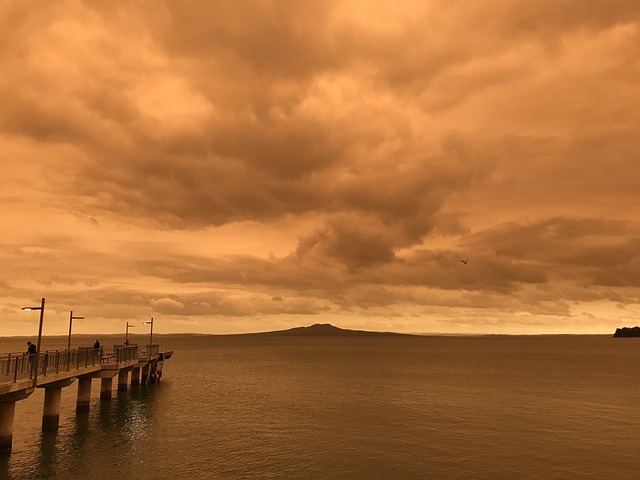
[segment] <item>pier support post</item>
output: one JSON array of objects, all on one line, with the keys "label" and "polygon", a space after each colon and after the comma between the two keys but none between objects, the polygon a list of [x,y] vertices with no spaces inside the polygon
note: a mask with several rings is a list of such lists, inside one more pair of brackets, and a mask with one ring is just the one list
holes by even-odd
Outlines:
[{"label": "pier support post", "polygon": [[92,378],[78,378],[78,387],[76,409],[76,413],[84,413],[89,412],[90,408],[90,404],[91,388]]},{"label": "pier support post", "polygon": [[141,382],[142,384],[146,384],[148,383],[149,371],[150,368],[148,363],[144,365],[142,369],[142,378]]},{"label": "pier support post", "polygon": [[112,395],[112,380],[114,380],[110,377],[111,378],[101,378],[101,385],[100,398],[101,400],[106,399],[111,399]]},{"label": "pier support post", "polygon": [[30,387],[24,389],[0,395],[0,454],[10,454],[12,446],[13,429],[15,409],[15,401],[24,400],[34,392],[36,388]]},{"label": "pier support post", "polygon": [[140,370],[142,370],[138,367],[134,367],[132,370],[131,377],[131,386],[138,386],[140,383]]},{"label": "pier support post", "polygon": [[44,406],[43,410],[42,427],[43,430],[57,430],[59,424],[60,406],[61,394],[62,388],[67,387],[76,380],[74,378],[68,378],[50,383],[38,388],[45,388],[45,393]]},{"label": "pier support post", "polygon": [[7,453],[11,452],[15,406],[15,401],[9,401],[7,402],[0,402],[0,453]]},{"label": "pier support post", "polygon": [[126,370],[120,370],[118,373],[118,384],[117,388],[118,392],[126,392],[128,387],[128,371]]},{"label": "pier support post", "polygon": [[46,387],[45,392],[44,405],[42,421],[42,430],[55,430],[59,427],[60,404],[62,387]]}]

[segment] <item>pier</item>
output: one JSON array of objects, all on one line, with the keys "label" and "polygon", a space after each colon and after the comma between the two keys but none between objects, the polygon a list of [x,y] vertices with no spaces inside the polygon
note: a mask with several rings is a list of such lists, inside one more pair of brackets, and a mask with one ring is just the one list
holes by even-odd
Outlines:
[{"label": "pier", "polygon": [[167,353],[160,353],[159,344],[145,345],[145,350],[139,350],[138,345],[115,345],[108,351],[103,348],[81,348],[47,351],[32,355],[17,353],[0,354],[0,453],[11,453],[15,405],[17,401],[25,400],[38,388],[45,389],[42,423],[42,430],[56,430],[59,425],[61,390],[77,382],[77,390],[76,413],[80,414],[88,412],[90,408],[92,379],[100,379],[100,400],[107,400],[111,398],[113,389],[113,380],[117,375],[117,391],[127,391],[129,384],[135,386],[159,381],[164,360],[171,355]]}]

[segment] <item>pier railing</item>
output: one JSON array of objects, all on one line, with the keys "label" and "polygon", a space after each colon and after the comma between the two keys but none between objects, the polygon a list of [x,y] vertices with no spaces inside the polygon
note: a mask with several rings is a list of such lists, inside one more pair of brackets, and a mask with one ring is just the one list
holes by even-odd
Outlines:
[{"label": "pier railing", "polygon": [[33,368],[34,356],[25,355],[21,353],[11,353],[0,356],[0,376],[4,382],[9,381],[15,382],[19,379],[25,378],[25,371],[28,375],[28,378],[31,378],[33,374]]},{"label": "pier railing", "polygon": [[150,360],[157,357],[160,351],[160,344],[151,344],[149,345],[145,345],[145,350],[141,350],[138,354],[138,358],[142,360]]},{"label": "pier railing", "polygon": [[[55,374],[107,363],[119,363],[138,358],[138,345],[126,346],[115,345],[112,352],[105,352],[103,348],[83,347],[71,349],[45,351],[39,354],[38,363],[38,376],[44,377],[48,374]],[[34,376],[35,359],[36,355],[32,355],[20,353],[0,354],[0,383],[15,382],[19,380],[30,379]]]},{"label": "pier railing", "polygon": [[136,360],[138,357],[138,345],[115,345],[113,350],[115,358],[118,363],[130,360]]}]

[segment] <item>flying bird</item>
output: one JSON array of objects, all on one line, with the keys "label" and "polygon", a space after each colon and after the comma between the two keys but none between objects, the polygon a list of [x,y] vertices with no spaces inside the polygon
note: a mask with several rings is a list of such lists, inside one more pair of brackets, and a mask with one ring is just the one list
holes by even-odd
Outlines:
[{"label": "flying bird", "polygon": [[461,260],[459,261],[465,264],[467,264],[469,260],[470,259],[465,259],[467,260]]}]

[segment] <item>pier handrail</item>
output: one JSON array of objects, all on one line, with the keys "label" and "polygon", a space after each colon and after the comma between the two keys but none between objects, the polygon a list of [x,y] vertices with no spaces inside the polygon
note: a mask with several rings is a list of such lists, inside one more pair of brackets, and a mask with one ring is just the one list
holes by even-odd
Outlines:
[{"label": "pier handrail", "polygon": [[[138,359],[138,345],[114,345],[113,352],[105,352],[103,347],[97,349],[93,347],[79,347],[70,349],[48,350],[43,351],[38,354],[38,375],[44,377],[50,374],[57,374],[63,372],[69,372],[83,368],[110,363],[120,363]],[[0,353],[0,383],[16,382],[20,380],[30,379],[34,377],[35,355],[21,352]]]},{"label": "pier handrail", "polygon": [[136,344],[132,345],[119,344],[121,345],[114,345],[113,351],[116,359],[118,363],[131,360],[136,360],[138,357],[138,347]]},{"label": "pier handrail", "polygon": [[[102,353],[102,349],[89,348],[79,347],[80,348],[69,349],[49,350],[43,351],[38,354],[38,375],[56,374],[61,372],[75,370],[83,367],[94,366],[101,363]],[[34,371],[36,355],[23,353],[9,353],[7,354],[0,354],[0,382],[12,381],[16,382],[27,378],[30,379],[34,377]]]},{"label": "pier handrail", "polygon": [[138,353],[138,358],[141,360],[149,360],[157,358],[157,357],[160,352],[160,344],[151,344],[149,345],[145,345],[145,350],[140,350]]}]

